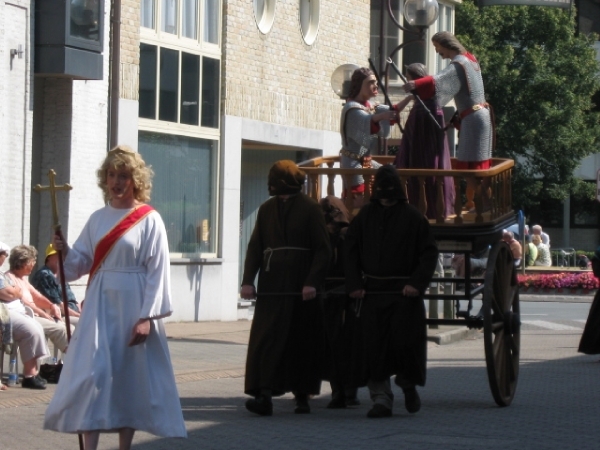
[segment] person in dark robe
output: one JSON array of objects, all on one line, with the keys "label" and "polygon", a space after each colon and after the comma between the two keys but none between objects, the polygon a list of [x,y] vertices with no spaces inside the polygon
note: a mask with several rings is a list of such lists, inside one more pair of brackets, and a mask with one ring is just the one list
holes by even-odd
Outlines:
[{"label": "person in dark robe", "polygon": [[351,383],[355,360],[355,349],[359,340],[359,326],[356,314],[356,302],[346,294],[344,284],[345,236],[351,217],[343,201],[335,196],[329,195],[320,201],[329,234],[332,254],[328,275],[325,282],[325,289],[327,295],[323,302],[323,307],[327,340],[326,345],[326,372],[324,378],[329,381],[332,391],[332,397],[327,406],[328,409],[343,409],[349,406],[356,406],[360,404],[357,395],[358,388]]},{"label": "person in dark robe", "polygon": [[[247,251],[241,289],[241,297],[245,299],[257,298],[250,335],[246,364],[245,393],[254,397],[246,401],[246,409],[260,415],[272,415],[273,408],[272,397],[293,391],[296,403],[295,413],[310,413],[309,396],[319,394],[323,370],[323,349],[324,335],[322,311],[318,296],[328,269],[331,251],[325,221],[319,204],[301,192],[305,179],[305,174],[293,161],[283,160],[274,164],[270,170],[268,180],[269,192],[273,197],[261,205]],[[253,284],[258,273],[258,293]]]},{"label": "person in dark robe", "polygon": [[420,410],[421,402],[415,386],[424,386],[426,379],[426,318],[423,295],[433,276],[438,260],[438,250],[428,220],[415,208],[407,203],[397,171],[393,166],[385,165],[377,171],[374,181],[374,190],[370,204],[365,205],[352,221],[346,234],[346,262],[345,269],[346,289],[351,297],[361,302],[360,319],[364,338],[362,352],[365,370],[356,384],[361,385],[367,384],[374,404],[366,417],[377,418],[392,416],[393,396],[389,377],[396,375],[395,382],[404,392],[406,410],[412,414]]},{"label": "person in dark robe", "polygon": [[[579,345],[578,352],[589,354],[600,354],[600,290],[598,290],[595,295]],[[591,259],[593,273],[596,278],[600,278],[600,246],[596,250],[594,255]]]},{"label": "person in dark robe", "polygon": [[[445,126],[443,111],[435,97],[421,102],[415,101],[404,126],[404,131],[395,162],[396,167],[402,169],[435,169],[452,170],[448,142],[446,134],[443,130]],[[430,219],[437,219],[437,190],[436,183],[443,182],[444,202],[443,216],[447,217],[454,213],[455,188],[453,177],[427,177],[425,181],[425,199],[427,203],[426,216]],[[420,180],[416,177],[410,177],[408,185],[408,199],[411,204],[418,208],[421,191]],[[417,80],[428,76],[425,66],[419,63],[414,63],[406,67],[408,81]],[[398,108],[404,107],[411,95],[405,101],[398,104]],[[431,114],[424,108],[423,104],[430,110]],[[431,115],[436,118],[433,122]]]}]

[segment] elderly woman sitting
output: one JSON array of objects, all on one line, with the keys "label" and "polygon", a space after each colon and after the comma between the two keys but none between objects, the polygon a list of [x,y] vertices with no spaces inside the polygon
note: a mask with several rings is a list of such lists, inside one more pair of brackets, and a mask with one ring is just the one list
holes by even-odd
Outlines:
[{"label": "elderly woman sitting", "polygon": [[23,304],[31,308],[35,315],[35,319],[42,327],[45,334],[61,352],[65,353],[68,345],[66,326],[61,317],[61,312],[59,306],[53,303],[44,296],[31,285],[27,278],[31,273],[35,265],[37,257],[37,251],[34,247],[26,245],[20,245],[12,248],[9,258],[10,269],[6,274],[22,291],[21,300]]},{"label": "elderly woman sitting", "polygon": [[531,238],[532,242],[537,249],[538,255],[534,263],[535,266],[551,266],[552,264],[551,255],[550,250],[548,246],[542,242],[542,236],[534,234]]},{"label": "elderly woman sitting", "polygon": [[[25,308],[20,299],[22,292],[21,288],[13,283],[4,273],[0,272],[0,300],[8,310],[12,328],[13,339],[19,347],[21,358],[23,362],[23,377],[22,387],[34,389],[46,389],[46,381],[39,376],[37,369],[37,360],[48,355],[45,337],[42,326],[31,317],[26,314]],[[3,264],[8,254],[7,251],[0,252],[0,266]],[[8,249],[5,244],[0,243],[0,250]]]}]

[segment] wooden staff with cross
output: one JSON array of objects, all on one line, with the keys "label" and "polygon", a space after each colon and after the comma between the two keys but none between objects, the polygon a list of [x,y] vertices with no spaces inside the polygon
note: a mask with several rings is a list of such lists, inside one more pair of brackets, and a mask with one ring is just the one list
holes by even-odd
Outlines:
[{"label": "wooden staff with cross", "polygon": [[[55,180],[56,172],[51,168],[48,173],[49,185],[45,186],[38,184],[33,189],[39,193],[46,191],[50,192],[52,208],[53,222],[54,233],[58,235],[62,238],[61,226],[59,221],[58,206],[56,196],[57,191],[68,191],[72,190],[72,186],[67,183],[60,185],[56,185]],[[71,338],[70,317],[68,312],[69,305],[66,290],[66,284],[64,272],[63,255],[61,250],[55,249],[58,255],[59,271],[59,275],[64,313],[67,337],[67,341],[70,342]],[[83,434],[78,433],[79,450],[84,450]]]},{"label": "wooden staff with cross", "polygon": [[[54,232],[62,237],[61,227],[59,220],[58,208],[56,195],[57,191],[68,191],[72,190],[72,186],[70,184],[66,183],[62,185],[56,185],[55,180],[56,172],[51,168],[48,173],[49,183],[48,187],[37,184],[34,188],[35,191],[40,192],[49,191],[51,198]],[[69,305],[66,290],[66,284],[64,272],[62,251],[57,249],[56,250],[58,254],[59,268],[59,275],[64,313],[67,336],[69,343],[71,338],[70,319],[68,312]]]}]

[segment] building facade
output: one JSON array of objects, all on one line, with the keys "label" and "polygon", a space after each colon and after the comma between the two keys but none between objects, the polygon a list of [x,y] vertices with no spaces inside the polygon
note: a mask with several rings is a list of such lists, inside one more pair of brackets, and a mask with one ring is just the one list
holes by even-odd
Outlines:
[{"label": "building facade", "polygon": [[[120,0],[106,1],[74,0],[67,2],[65,15],[46,17],[56,9],[44,9],[45,2],[0,1],[0,155],[6,175],[0,179],[0,240],[13,247],[24,242],[35,246],[42,254],[53,233],[49,194],[34,191],[35,184],[48,185],[48,170],[55,169],[57,184],[71,183],[73,191],[57,193],[61,228],[71,243],[78,236],[90,214],[103,205],[102,194],[96,183],[95,172],[112,143],[127,144],[139,151],[155,172],[151,204],[161,213],[167,229],[171,254],[171,274],[175,321],[235,320],[243,316],[238,293],[245,248],[260,204],[268,198],[266,179],[269,168],[278,159],[304,160],[319,155],[336,155],[340,149],[339,118],[343,102],[331,89],[330,77],[337,66],[350,63],[366,66],[368,57],[379,58],[378,49],[380,0]],[[418,49],[398,53],[399,62],[418,60],[426,62],[432,72],[440,67],[428,38]],[[442,1],[442,20],[431,28],[430,33],[443,29],[453,31],[454,1]],[[65,30],[58,45],[46,37],[45,23],[64,22]],[[401,31],[386,28],[386,44],[391,48],[406,39]],[[85,298],[85,278],[73,284],[79,300]],[[393,3],[397,17],[401,17],[402,0]],[[62,54],[47,53],[58,46]]]}]

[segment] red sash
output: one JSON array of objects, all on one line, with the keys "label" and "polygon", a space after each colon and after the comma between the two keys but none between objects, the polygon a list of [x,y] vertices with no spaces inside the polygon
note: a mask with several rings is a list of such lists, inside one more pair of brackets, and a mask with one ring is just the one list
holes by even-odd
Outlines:
[{"label": "red sash", "polygon": [[152,206],[145,204],[130,212],[117,223],[97,244],[94,253],[94,258],[92,266],[89,273],[88,286],[100,266],[112,249],[116,242],[132,228],[154,210]]}]

